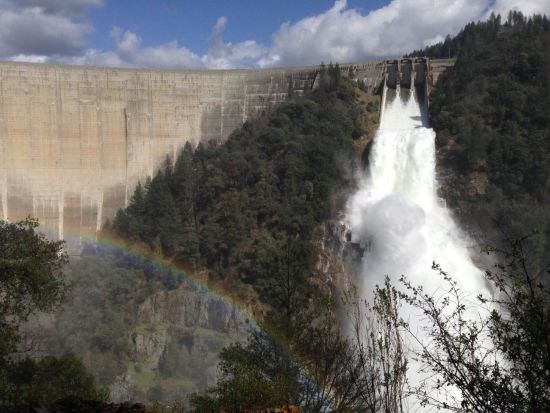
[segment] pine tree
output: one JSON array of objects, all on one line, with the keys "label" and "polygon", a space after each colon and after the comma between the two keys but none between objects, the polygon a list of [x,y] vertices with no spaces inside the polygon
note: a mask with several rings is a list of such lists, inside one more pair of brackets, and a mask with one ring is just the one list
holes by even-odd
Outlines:
[{"label": "pine tree", "polygon": [[180,214],[177,208],[166,179],[163,173],[159,172],[151,182],[149,192],[148,190],[146,201],[146,221],[149,233],[149,239],[154,241],[155,244],[160,243],[161,250],[170,256],[173,252],[181,234],[181,221]]}]

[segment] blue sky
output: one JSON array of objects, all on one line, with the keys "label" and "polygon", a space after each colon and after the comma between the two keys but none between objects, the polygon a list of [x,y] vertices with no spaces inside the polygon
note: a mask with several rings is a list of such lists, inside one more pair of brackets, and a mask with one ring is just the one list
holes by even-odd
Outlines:
[{"label": "blue sky", "polygon": [[0,0],[0,59],[6,60],[128,67],[187,68],[225,68],[318,65],[321,61],[352,62],[398,56],[441,40],[448,34],[454,35],[468,22],[484,19],[492,12],[506,14],[510,9],[522,10],[525,14],[540,13],[550,14],[550,0],[254,0]]},{"label": "blue sky", "polygon": [[[181,43],[187,45],[191,50],[203,53],[208,49],[208,41],[212,28],[220,16],[225,16],[228,20],[224,33],[225,40],[235,43],[243,40],[252,39],[264,44],[269,44],[271,35],[286,21],[295,22],[304,17],[319,14],[333,6],[335,0],[281,0],[273,1],[251,0],[216,0],[194,1],[168,0],[112,0],[106,2],[105,7],[96,9],[92,12],[90,17],[96,29],[91,41],[95,47],[106,50],[112,46],[110,31],[115,25],[141,34],[144,40],[144,45],[151,46],[177,39]],[[348,7],[360,9],[366,12],[381,7],[389,2],[382,0],[348,0]]]}]

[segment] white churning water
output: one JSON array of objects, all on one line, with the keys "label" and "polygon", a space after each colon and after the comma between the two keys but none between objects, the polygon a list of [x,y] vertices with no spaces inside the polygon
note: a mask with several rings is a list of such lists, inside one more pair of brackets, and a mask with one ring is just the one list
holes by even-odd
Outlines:
[{"label": "white churning water", "polygon": [[[437,193],[435,141],[435,132],[426,126],[426,104],[417,100],[414,90],[387,90],[381,124],[372,144],[368,167],[361,176],[359,188],[349,201],[347,208],[347,222],[352,232],[352,241],[361,243],[366,249],[363,259],[359,289],[363,298],[371,300],[375,284],[382,285],[386,274],[397,287],[399,276],[404,275],[415,285],[422,285],[426,293],[440,294],[446,286],[440,276],[431,268],[434,261],[453,276],[465,290],[478,294],[484,290],[483,274],[472,262],[465,238]],[[421,337],[421,316],[408,308],[404,317]],[[409,380],[414,386],[423,376],[413,371],[419,367],[413,364],[409,368]]]}]

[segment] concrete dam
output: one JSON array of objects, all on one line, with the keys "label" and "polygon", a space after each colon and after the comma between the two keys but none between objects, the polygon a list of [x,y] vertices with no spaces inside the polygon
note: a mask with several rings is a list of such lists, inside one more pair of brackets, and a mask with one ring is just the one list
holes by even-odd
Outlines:
[{"label": "concrete dam", "polygon": [[[245,121],[285,100],[290,90],[300,94],[315,87],[319,66],[311,67],[251,70],[227,70],[213,71],[120,69],[8,62],[0,62],[0,219],[15,221],[30,216],[39,219],[42,228],[51,238],[70,238],[75,241],[94,237],[105,221],[113,217],[119,208],[126,206],[138,181],[152,175],[168,155],[174,158],[187,141],[195,145],[202,141],[222,141]],[[366,62],[352,65],[357,78],[373,92],[381,85],[387,73],[386,62]],[[438,64],[430,62],[426,76],[436,78]],[[346,75],[350,65],[341,65],[342,71]]]}]

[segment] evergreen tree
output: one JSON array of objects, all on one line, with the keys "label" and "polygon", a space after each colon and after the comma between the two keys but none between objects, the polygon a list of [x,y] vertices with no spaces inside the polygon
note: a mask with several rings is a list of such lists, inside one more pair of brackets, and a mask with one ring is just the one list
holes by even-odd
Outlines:
[{"label": "evergreen tree", "polygon": [[484,239],[492,243],[497,239],[504,243],[506,238],[520,238],[536,229],[539,235],[529,239],[530,247],[539,257],[531,262],[544,267],[546,258],[544,252],[550,244],[550,199],[548,190],[550,182],[550,20],[545,16],[535,15],[528,18],[513,10],[504,22],[494,13],[487,21],[468,24],[458,35],[418,53],[441,58],[450,49],[456,58],[455,65],[442,74],[430,97],[430,121],[437,134],[437,142],[442,165],[449,180],[445,188],[451,189],[446,195],[448,204],[456,210],[467,227],[478,229]]},{"label": "evergreen tree", "polygon": [[168,254],[173,254],[180,239],[181,229],[181,217],[174,200],[165,176],[161,171],[152,179],[146,198],[145,209],[146,223],[148,230],[150,240]]},{"label": "evergreen tree", "polygon": [[277,272],[266,264],[270,259],[259,258],[268,252],[274,257],[284,257],[285,245],[281,240],[292,238],[298,240],[292,250],[300,251],[297,257],[301,270],[293,272],[302,294],[306,291],[307,277],[299,275],[312,265],[309,245],[316,225],[330,215],[330,193],[343,179],[334,154],[351,154],[359,115],[355,108],[354,83],[341,77],[339,66],[330,65],[330,75],[323,66],[319,72],[324,86],[302,97],[294,97],[259,119],[247,122],[242,129],[234,132],[223,145],[200,142],[195,151],[188,143],[179,154],[173,168],[169,158],[152,179],[137,187],[127,209],[118,213],[113,223],[113,231],[131,240],[138,240],[182,264],[196,267],[206,266],[212,273],[229,280],[250,282],[267,303],[275,305],[277,292],[268,284],[268,275]]}]

